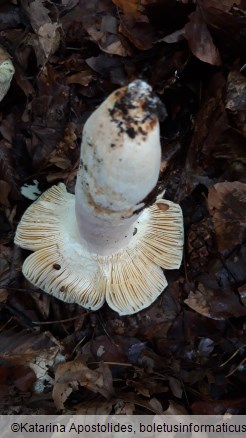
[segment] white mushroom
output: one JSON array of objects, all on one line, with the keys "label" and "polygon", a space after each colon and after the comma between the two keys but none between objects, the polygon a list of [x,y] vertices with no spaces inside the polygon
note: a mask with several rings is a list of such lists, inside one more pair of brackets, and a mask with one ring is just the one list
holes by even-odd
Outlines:
[{"label": "white mushroom", "polygon": [[0,103],[9,90],[12,78],[15,72],[14,66],[7,52],[0,47]]},{"label": "white mushroom", "polygon": [[180,206],[170,201],[159,199],[150,207],[145,207],[144,200],[156,185],[159,173],[161,154],[158,114],[159,100],[153,93],[151,87],[143,81],[137,80],[127,86],[112,93],[89,118],[84,126],[81,159],[74,196],[66,191],[64,184],[52,187],[27,209],[18,226],[14,242],[22,247],[35,252],[26,259],[23,266],[23,274],[34,285],[64,301],[77,303],[91,310],[98,310],[106,300],[109,306],[121,315],[132,314],[149,306],[159,295],[168,284],[161,268],[168,269],[177,269],[181,265],[183,246],[183,220]]}]

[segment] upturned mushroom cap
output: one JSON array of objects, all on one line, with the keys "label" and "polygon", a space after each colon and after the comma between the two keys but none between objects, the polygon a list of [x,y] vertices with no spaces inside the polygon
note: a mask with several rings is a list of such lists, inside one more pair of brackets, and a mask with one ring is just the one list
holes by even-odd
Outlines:
[{"label": "upturned mushroom cap", "polygon": [[94,112],[85,124],[81,152],[81,164],[77,179],[75,195],[68,193],[63,183],[52,187],[27,209],[18,225],[14,242],[23,248],[34,251],[24,262],[23,273],[32,284],[66,302],[77,303],[91,310],[98,310],[106,300],[110,307],[121,315],[132,314],[149,306],[159,295],[168,284],[161,268],[168,269],[176,269],[180,267],[183,248],[183,220],[180,206],[170,201],[159,199],[150,207],[144,209],[144,199],[154,187],[158,178],[161,153],[159,136],[158,101],[149,85],[141,81],[135,81],[126,87],[116,91]]},{"label": "upturned mushroom cap", "polygon": [[0,103],[9,90],[12,78],[15,72],[14,66],[7,52],[0,47]]},{"label": "upturned mushroom cap", "polygon": [[183,244],[183,226],[182,213],[179,205],[167,200],[158,200],[153,206],[145,209],[136,222],[133,236],[127,247],[109,256],[100,256],[87,250],[85,243],[80,237],[74,212],[75,206],[75,196],[67,192],[63,183],[50,188],[35,202],[30,206],[24,214],[16,232],[15,243],[21,247],[35,252],[27,257],[23,265],[23,274],[31,283],[48,293],[66,302],[79,304],[91,310],[98,310],[106,300],[109,306],[121,315],[133,314],[149,306],[160,294],[167,285],[167,281],[161,268],[168,269],[179,269],[182,258]]}]

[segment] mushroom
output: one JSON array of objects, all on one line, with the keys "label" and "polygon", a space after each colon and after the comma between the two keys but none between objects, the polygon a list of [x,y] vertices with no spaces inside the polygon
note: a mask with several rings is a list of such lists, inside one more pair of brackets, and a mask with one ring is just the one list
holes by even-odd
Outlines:
[{"label": "mushroom", "polygon": [[17,228],[15,239],[17,245],[35,252],[28,256],[23,265],[23,274],[33,284],[48,293],[66,302],[77,303],[91,310],[98,310],[106,300],[109,306],[121,315],[133,314],[149,306],[160,294],[168,284],[162,269],[177,269],[181,265],[183,246],[183,220],[180,206],[168,200],[158,199],[149,207],[145,205],[145,199],[156,185],[159,173],[161,154],[158,113],[161,104],[148,84],[140,80],[136,80],[127,86],[113,92],[91,115],[84,126],[79,168],[74,195],[67,192],[65,185],[61,183],[48,189],[25,212]]},{"label": "mushroom", "polygon": [[12,78],[15,72],[14,66],[8,54],[5,50],[0,47],[0,102],[1,102],[9,90]]}]

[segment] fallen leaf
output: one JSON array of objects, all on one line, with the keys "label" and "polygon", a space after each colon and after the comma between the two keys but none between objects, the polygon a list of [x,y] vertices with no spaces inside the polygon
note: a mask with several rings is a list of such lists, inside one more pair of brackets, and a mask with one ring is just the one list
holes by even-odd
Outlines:
[{"label": "fallen leaf", "polygon": [[56,21],[52,22],[49,9],[42,0],[37,0],[30,2],[27,0],[22,0],[22,4],[26,13],[30,20],[33,29],[37,37],[36,39],[34,35],[29,35],[29,44],[33,46],[37,57],[38,65],[44,65],[48,60],[50,55],[54,54],[58,48],[60,43],[61,29],[61,25]]},{"label": "fallen leaf", "polygon": [[211,188],[209,189],[208,198],[208,207],[213,220],[216,237],[219,251],[223,252],[242,242],[246,236],[246,218],[245,214],[246,208],[246,184],[239,182],[225,182],[216,184]]},{"label": "fallen leaf", "polygon": [[168,35],[167,35],[159,40],[158,41],[158,42],[162,42],[162,41],[166,43],[171,44],[176,43],[183,40],[185,37],[185,28],[182,28]]},{"label": "fallen leaf", "polygon": [[101,53],[97,56],[88,58],[87,57],[86,62],[90,68],[104,77],[110,77],[111,81],[116,84],[124,85],[125,83],[126,77],[119,58],[115,57],[110,57],[109,55]]},{"label": "fallen leaf", "polygon": [[38,32],[39,29],[43,24],[51,22],[49,15],[49,9],[45,6],[45,2],[42,0],[35,0],[30,2],[29,0],[22,0],[22,6],[30,19],[31,24],[35,32]]},{"label": "fallen leaf", "polygon": [[115,4],[126,14],[130,14],[137,15],[144,10],[144,8],[141,4],[141,1],[135,0],[112,0],[114,4]]},{"label": "fallen leaf", "polygon": [[169,384],[172,394],[176,397],[180,399],[181,397],[182,399],[183,391],[183,386],[180,380],[171,376],[169,376],[168,381],[169,379]]},{"label": "fallen leaf", "polygon": [[215,45],[214,45],[212,37],[203,18],[201,13],[198,10],[189,15],[189,23],[185,27],[185,34],[188,41],[189,46],[194,56],[195,56],[202,61],[214,65],[221,65],[221,60],[219,52]]},{"label": "fallen leaf", "polygon": [[[60,42],[60,27],[61,26],[56,23],[44,23],[38,30],[38,36],[40,44],[43,50],[45,56],[45,60],[48,60],[49,56],[55,53],[59,46]],[[43,61],[42,64],[44,63]]]},{"label": "fallen leaf", "polygon": [[94,338],[91,343],[91,350],[96,359],[97,360],[107,362],[116,362],[114,364],[127,362],[127,345],[128,339],[124,339],[123,337],[117,336],[111,340],[107,335],[103,335]]},{"label": "fallen leaf", "polygon": [[128,14],[124,14],[121,19],[119,30],[134,46],[140,50],[147,50],[151,48],[155,39],[155,34],[154,29],[149,22],[148,17],[141,15],[137,17]]},{"label": "fallen leaf", "polygon": [[95,79],[95,75],[89,71],[81,71],[68,76],[67,75],[66,82],[67,84],[71,84],[75,83],[85,86],[89,85],[90,82]]},{"label": "fallen leaf", "polygon": [[199,283],[197,288],[193,291],[192,289],[190,292],[188,298],[183,301],[190,307],[190,308],[203,315],[207,317],[212,319],[219,320],[228,318],[233,317],[240,317],[246,315],[246,310],[241,304],[237,295],[231,290],[223,290],[221,289],[213,290],[201,283]]},{"label": "fallen leaf", "polygon": [[234,5],[240,5],[241,0],[220,0],[219,2],[216,0],[201,0],[201,3],[203,7],[209,8],[213,8],[228,12],[229,12]]},{"label": "fallen leaf", "polygon": [[153,410],[157,413],[162,413],[163,411],[163,407],[161,403],[157,398],[154,397],[150,399],[149,404]]},{"label": "fallen leaf", "polygon": [[41,393],[52,384],[52,378],[47,373],[48,370],[55,365],[56,360],[62,360],[62,356],[58,357],[61,350],[60,346],[54,344],[48,334],[31,333],[27,330],[23,330],[19,333],[11,329],[0,333],[0,357],[8,362],[11,366],[18,367],[26,367],[32,370],[35,374],[35,384],[34,386],[37,393]]},{"label": "fallen leaf", "polygon": [[59,364],[55,373],[55,382],[52,395],[56,406],[59,410],[64,408],[64,403],[72,392],[80,387],[80,386],[85,387],[93,392],[102,394],[105,398],[109,398],[113,393],[112,375],[110,370],[106,364],[100,363],[99,367],[95,370],[89,369],[82,359],[77,359],[75,360]]},{"label": "fallen leaf", "polygon": [[188,412],[183,405],[177,403],[171,400],[169,402],[169,407],[162,413],[165,415],[170,415],[179,416],[188,415]]},{"label": "fallen leaf", "polygon": [[117,35],[111,34],[107,32],[98,31],[94,26],[88,26],[90,25],[86,26],[85,26],[88,33],[91,37],[93,40],[97,42],[102,51],[111,55],[116,55],[124,57],[128,55],[128,53],[127,48],[123,45],[119,36]]}]

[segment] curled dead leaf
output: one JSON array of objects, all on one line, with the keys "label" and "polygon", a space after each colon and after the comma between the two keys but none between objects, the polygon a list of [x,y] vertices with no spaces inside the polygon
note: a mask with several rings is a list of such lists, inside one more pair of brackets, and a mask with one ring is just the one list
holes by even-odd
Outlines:
[{"label": "curled dead leaf", "polygon": [[81,387],[85,387],[93,392],[102,394],[106,399],[113,395],[113,390],[112,375],[108,366],[102,362],[96,370],[89,369],[82,359],[77,359],[75,360],[59,364],[55,373],[55,382],[52,395],[56,406],[58,410],[64,409],[64,404],[71,393]]}]

